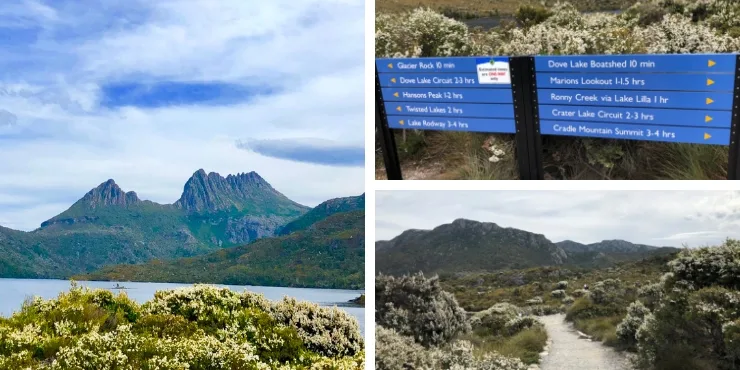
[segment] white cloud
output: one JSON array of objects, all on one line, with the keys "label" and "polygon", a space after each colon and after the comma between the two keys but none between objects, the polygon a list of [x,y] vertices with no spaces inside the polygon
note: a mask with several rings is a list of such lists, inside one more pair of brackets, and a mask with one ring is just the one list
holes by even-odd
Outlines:
[{"label": "white cloud", "polygon": [[[364,142],[364,22],[362,1],[217,1],[193,0],[133,1],[111,4],[89,1],[24,1],[0,9],[0,39],[17,40],[0,52],[0,69],[13,71],[0,75],[0,109],[16,117],[15,124],[0,126],[0,225],[30,230],[62,210],[93,187],[112,177],[124,190],[137,192],[142,198],[162,202],[176,201],[187,178],[199,168],[224,174],[257,171],[277,189],[298,202],[311,206],[333,197],[364,193],[364,169],[357,167],[334,167],[277,159],[238,149],[235,144],[239,140],[323,140],[361,147]],[[213,82],[252,86],[268,86],[277,91],[239,104],[108,108],[101,105],[104,86],[116,82],[155,83],[164,81],[196,83]]]},{"label": "white cloud", "polygon": [[554,242],[569,239],[584,243],[589,243],[612,239],[619,239],[652,245],[681,246],[700,246],[719,243],[728,237],[740,238],[740,194],[736,192],[715,191],[445,191],[377,191],[376,196],[376,240],[391,239],[407,229],[430,229],[458,218],[465,218],[486,222],[493,222],[506,227],[512,227],[543,234]]}]

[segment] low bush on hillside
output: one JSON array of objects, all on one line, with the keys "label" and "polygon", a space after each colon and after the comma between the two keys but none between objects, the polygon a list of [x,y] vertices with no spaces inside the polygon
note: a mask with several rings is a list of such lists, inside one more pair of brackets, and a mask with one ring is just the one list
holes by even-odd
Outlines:
[{"label": "low bush on hillside", "polygon": [[154,299],[142,305],[135,303],[124,294],[114,295],[108,291],[80,287],[73,283],[71,289],[50,300],[36,298],[26,301],[21,310],[9,318],[0,320],[0,369],[100,370],[105,369],[229,369],[364,369],[364,345],[357,321],[345,312],[287,298],[279,302],[271,302],[252,292],[237,293],[230,290],[201,285],[190,288],[156,292]]},{"label": "low bush on hillside", "polygon": [[[728,240],[722,245],[683,251],[678,258],[668,264],[672,272],[661,279],[662,290],[653,306],[653,310],[639,307],[636,303],[631,314],[622,323],[624,339],[636,349],[638,356],[638,366],[643,369],[665,370],[679,368],[726,370],[740,368],[740,357],[738,351],[738,323],[740,319],[740,290],[738,274],[740,250],[740,241]],[[633,328],[639,324],[633,338]]]},{"label": "low bush on hillside", "polygon": [[399,278],[385,275],[377,275],[375,282],[376,297],[375,310],[375,323],[379,325],[395,329],[399,334],[411,336],[422,345],[437,345],[448,342],[459,334],[467,332],[470,328],[465,312],[457,303],[453,295],[442,290],[437,277],[425,278],[422,272],[414,275],[407,275]]},{"label": "low bush on hillside", "polygon": [[453,295],[443,290],[437,277],[425,278],[422,273],[397,277],[378,275],[376,279],[376,369],[383,370],[412,369],[467,369],[524,370],[527,366],[522,360],[535,364],[539,359],[537,355],[545,344],[547,337],[539,322],[530,317],[522,316],[518,307],[508,304],[497,304],[485,311],[477,313],[469,319],[467,313],[458,304]]}]

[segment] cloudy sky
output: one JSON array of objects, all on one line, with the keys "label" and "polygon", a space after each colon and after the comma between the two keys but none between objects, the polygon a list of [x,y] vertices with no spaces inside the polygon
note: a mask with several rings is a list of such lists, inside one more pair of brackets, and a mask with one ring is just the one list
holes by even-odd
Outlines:
[{"label": "cloudy sky", "polygon": [[740,238],[740,192],[718,191],[377,191],[376,196],[376,240],[388,240],[408,229],[431,229],[459,218],[464,218],[485,222],[493,222],[505,227],[512,227],[542,234],[554,242],[568,239],[583,243],[590,243],[612,239],[621,239],[636,243],[660,246],[701,246],[719,243],[728,237]]},{"label": "cloudy sky", "polygon": [[112,177],[126,191],[136,191],[141,198],[168,204],[178,199],[185,181],[199,168],[224,174],[255,171],[293,200],[311,206],[329,198],[361,194],[364,190],[363,0],[244,1],[240,0],[128,0],[124,1],[34,0],[12,0],[0,6],[0,225],[29,231],[65,209],[92,188]]}]

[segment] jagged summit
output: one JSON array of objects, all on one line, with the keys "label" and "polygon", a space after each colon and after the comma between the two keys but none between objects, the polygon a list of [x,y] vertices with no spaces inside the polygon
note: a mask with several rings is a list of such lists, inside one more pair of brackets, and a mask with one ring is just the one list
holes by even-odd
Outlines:
[{"label": "jagged summit", "polygon": [[117,185],[113,179],[109,179],[90,191],[79,201],[91,208],[94,208],[102,206],[126,206],[141,202],[137,195],[134,191],[125,192]]},{"label": "jagged summit", "polygon": [[206,173],[204,169],[198,169],[186,183],[180,198],[174,205],[189,212],[208,212],[234,209],[243,210],[255,206],[255,203],[269,203],[273,201],[291,203],[302,208],[274,189],[268,182],[255,172],[241,173],[224,177],[215,172]]}]

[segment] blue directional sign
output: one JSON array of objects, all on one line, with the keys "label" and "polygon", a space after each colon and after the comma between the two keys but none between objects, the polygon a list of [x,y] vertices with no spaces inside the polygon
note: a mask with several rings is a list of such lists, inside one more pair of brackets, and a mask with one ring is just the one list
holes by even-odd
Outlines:
[{"label": "blue directional sign", "polygon": [[[376,69],[390,127],[398,128],[515,133],[513,88],[529,89],[536,93],[541,133],[543,134],[728,145],[734,104],[737,66],[737,54],[661,54],[657,55],[608,55],[534,56],[536,86],[512,86],[509,66],[510,58],[486,56],[439,58],[376,58]],[[521,101],[518,109],[529,109],[530,102]],[[517,89],[517,96],[528,96]]]},{"label": "blue directional sign", "polygon": [[465,72],[469,73],[478,71],[485,72],[496,72],[498,76],[508,76],[509,64],[509,57],[451,57],[447,58],[382,58],[376,59],[376,67],[379,74],[384,73],[406,73],[411,72],[416,73]]},{"label": "blue directional sign", "polygon": [[400,128],[507,133],[515,133],[514,110],[509,64],[509,57],[484,57],[421,58],[410,58],[376,59],[376,68],[390,128]]},{"label": "blue directional sign", "polygon": [[641,73],[721,73],[734,74],[735,70],[736,54],[665,54],[661,55],[599,55],[577,56],[535,56],[535,67],[537,72],[586,72],[591,73],[595,72],[604,73],[618,72]]},{"label": "blue directional sign", "polygon": [[466,104],[444,103],[417,103],[395,102],[390,102],[385,104],[387,115],[410,115],[448,117],[490,118],[514,118],[514,112],[512,104]]},{"label": "blue directional sign", "polygon": [[510,84],[490,84],[488,85],[480,80],[478,74],[474,73],[456,73],[434,74],[400,73],[389,73],[385,74],[379,74],[380,83],[381,87],[478,87],[485,86],[488,88],[493,88],[510,89]]},{"label": "blue directional sign", "polygon": [[489,132],[492,133],[514,133],[516,132],[514,119],[451,118],[433,117],[397,116],[388,116],[388,123],[390,128],[403,129],[421,129],[447,131]]},{"label": "blue directional sign", "polygon": [[562,73],[537,73],[536,77],[538,88],[579,89],[649,90],[658,91],[672,90],[679,91],[732,91],[734,87],[734,75],[729,74],[608,74]]},{"label": "blue directional sign", "polygon": [[512,92],[508,89],[494,89],[476,88],[474,89],[454,88],[381,88],[384,101],[426,102],[445,102],[468,103],[504,103],[513,104]]},{"label": "blue directional sign", "polygon": [[537,93],[539,104],[552,105],[574,105],[609,106],[663,108],[676,108],[710,110],[732,110],[733,93],[699,92],[666,92],[662,91],[650,92],[617,91],[601,90],[588,90],[578,91],[571,89],[538,89]]},{"label": "blue directional sign", "polygon": [[705,144],[728,145],[730,141],[730,129],[686,127],[639,125],[605,123],[595,122],[573,122],[546,120],[541,120],[540,125],[541,134],[590,137],[654,141]]},{"label": "blue directional sign", "polygon": [[731,128],[731,111],[692,110],[678,109],[646,109],[576,106],[548,105],[539,105],[539,116],[545,120],[582,121],[611,122],[616,123],[679,126],[709,127],[720,128]]},{"label": "blue directional sign", "polygon": [[731,125],[737,54],[664,54],[659,55],[535,56],[535,65],[540,128],[542,134],[690,143],[728,145]]}]

